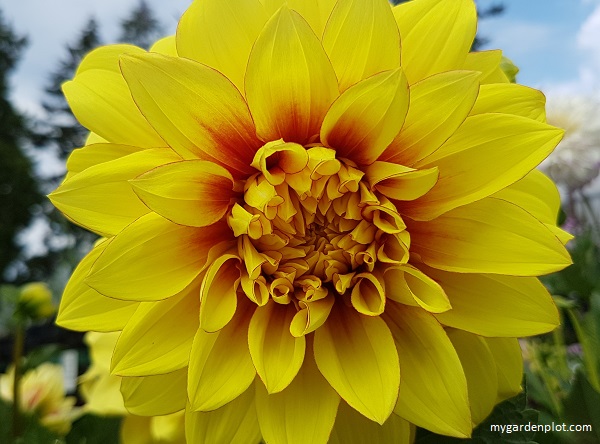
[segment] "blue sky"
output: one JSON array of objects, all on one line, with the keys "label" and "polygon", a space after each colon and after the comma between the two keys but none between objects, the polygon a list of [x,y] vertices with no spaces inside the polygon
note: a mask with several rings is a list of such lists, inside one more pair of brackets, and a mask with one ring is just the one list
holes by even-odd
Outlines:
[{"label": "blue sky", "polygon": [[[518,82],[543,89],[549,93],[567,91],[574,91],[587,93],[600,91],[600,0],[477,0],[482,7],[499,2],[506,6],[506,12],[500,16],[482,21],[479,26],[480,34],[490,39],[489,48],[501,48],[521,69]],[[104,40],[109,41],[116,39],[119,20],[126,16],[138,0],[0,0],[0,4],[5,16],[19,32],[29,35],[30,45],[13,79],[13,97],[18,106],[34,114],[42,96],[43,86],[50,70],[54,69],[58,59],[64,56],[64,44],[73,40],[89,17],[96,16],[101,24]],[[178,16],[185,10],[191,0],[147,0],[171,32],[175,29]]]},{"label": "blue sky", "polygon": [[[499,47],[522,69],[518,81],[527,85],[541,88],[549,93],[571,91],[588,93],[600,90],[600,0],[502,0],[507,10],[503,15],[481,21],[479,28],[481,34],[491,39],[488,47]],[[480,0],[481,6],[491,4],[492,0]]]}]

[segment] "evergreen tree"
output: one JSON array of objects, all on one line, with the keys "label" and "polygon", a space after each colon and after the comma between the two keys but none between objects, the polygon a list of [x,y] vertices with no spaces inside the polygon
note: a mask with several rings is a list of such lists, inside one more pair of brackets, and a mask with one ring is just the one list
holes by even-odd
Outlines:
[{"label": "evergreen tree", "polygon": [[[37,148],[49,151],[63,162],[74,149],[83,146],[90,131],[80,125],[72,113],[60,87],[66,81],[72,79],[81,61],[87,53],[101,44],[98,22],[92,17],[85,25],[75,40],[67,45],[65,57],[59,61],[56,69],[50,75],[45,89],[46,97],[41,104],[46,112],[42,121],[37,122],[35,140]],[[28,258],[25,267],[21,267],[21,280],[42,280],[54,282],[57,289],[62,288],[68,275],[81,256],[90,249],[96,236],[68,221],[49,201],[45,200],[39,217],[44,219],[45,223],[49,228],[43,241],[47,251],[45,255]],[[62,175],[58,177],[47,177],[40,182],[45,193],[52,191],[62,179]]]},{"label": "evergreen tree", "polygon": [[91,17],[73,44],[68,44],[66,48],[66,57],[59,61],[58,67],[50,75],[48,84],[45,89],[47,99],[43,101],[42,105],[46,112],[43,128],[39,128],[38,145],[56,152],[61,159],[65,159],[72,150],[83,145],[89,132],[79,124],[73,115],[62,93],[61,86],[64,82],[72,78],[83,57],[90,51],[101,44],[98,25],[95,19]]},{"label": "evergreen tree", "polygon": [[128,18],[121,21],[121,34],[118,41],[132,44],[147,49],[149,49],[153,43],[164,35],[163,26],[156,17],[154,13],[145,0],[140,0],[137,6],[131,12]]},{"label": "evergreen tree", "polygon": [[34,178],[31,161],[24,153],[22,148],[23,144],[29,136],[29,130],[25,118],[14,109],[9,100],[9,83],[8,76],[15,67],[26,44],[26,39],[15,34],[0,11],[0,209],[0,280],[6,280],[5,272],[8,265],[20,254],[21,248],[15,241],[16,234],[31,221],[33,207],[42,200]]}]

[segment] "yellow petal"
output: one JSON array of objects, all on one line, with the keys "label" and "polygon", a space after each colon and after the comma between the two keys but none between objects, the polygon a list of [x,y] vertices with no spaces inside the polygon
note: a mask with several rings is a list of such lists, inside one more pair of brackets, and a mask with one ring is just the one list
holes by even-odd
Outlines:
[{"label": "yellow petal", "polygon": [[178,56],[176,45],[176,40],[175,35],[171,35],[158,40],[150,47],[149,51],[175,57]]},{"label": "yellow petal", "polygon": [[481,85],[479,95],[471,111],[471,115],[487,113],[498,113],[518,115],[542,122],[546,121],[545,105],[546,101],[544,94],[541,91],[518,84],[506,83],[508,84],[497,84]]},{"label": "yellow petal", "polygon": [[149,213],[127,227],[115,237],[93,266],[85,282],[102,294],[120,299],[127,299],[143,301],[160,300],[174,295],[188,286],[203,269],[210,247],[230,238],[231,232],[228,226],[221,222],[204,228],[194,228],[177,225],[153,213]]},{"label": "yellow petal", "polygon": [[101,47],[90,52],[83,60],[78,69],[74,79],[63,84],[62,89],[71,109],[79,122],[84,126],[109,142],[144,147],[165,147],[165,143],[140,112],[131,97],[127,85],[120,72],[118,61],[120,56],[124,54],[144,54],[144,49],[129,45],[111,45]]},{"label": "yellow petal", "polygon": [[426,273],[439,282],[447,294],[452,305],[452,310],[434,315],[438,320],[446,325],[485,336],[514,337],[528,336],[545,333],[554,329],[559,323],[558,311],[550,295],[537,278],[475,274],[463,274],[449,273],[427,268]]},{"label": "yellow petal", "polygon": [[400,36],[389,3],[385,0],[340,0],[336,4],[325,28],[323,36],[323,45],[331,61],[337,75],[340,91],[344,91],[352,85],[377,73],[388,70],[392,70],[400,67]]},{"label": "yellow petal", "polygon": [[165,163],[181,160],[172,150],[164,148],[139,151],[104,163],[90,167],[66,180],[53,192],[48,196],[54,205],[70,219],[81,226],[105,236],[114,235],[141,216],[146,215],[150,211],[139,199],[133,191],[128,181],[142,173]]},{"label": "yellow petal", "polygon": [[479,73],[470,71],[451,71],[434,75],[410,86],[410,104],[404,125],[401,131],[382,155],[381,160],[407,165],[412,165],[417,161],[436,151],[456,130],[464,121],[476,100],[479,89]]},{"label": "yellow petal", "polygon": [[509,83],[509,80],[501,68],[501,63],[503,58],[501,50],[490,50],[486,51],[480,51],[467,53],[462,69],[478,71],[482,73],[482,76],[480,80],[482,84],[499,83]]},{"label": "yellow petal", "polygon": [[226,254],[214,260],[208,268],[200,290],[200,325],[203,330],[207,332],[214,332],[219,330],[226,326],[233,316],[236,311],[237,303],[237,291],[240,281],[241,271],[241,260],[236,254]]},{"label": "yellow petal", "polygon": [[232,401],[246,391],[255,378],[256,372],[249,352],[247,339],[248,327],[253,311],[249,309],[240,309],[229,324],[219,331],[214,333],[208,333],[201,329],[196,333],[190,356],[188,387],[189,401],[194,411],[209,411],[219,408]]},{"label": "yellow petal", "polygon": [[185,406],[187,397],[186,392],[186,385],[188,373],[187,367],[171,373],[166,374],[142,377],[126,377],[122,378],[121,389],[125,405],[128,411],[133,414],[147,416],[165,415],[182,410]]},{"label": "yellow petal", "polygon": [[128,44],[114,44],[112,45],[101,46],[91,51],[83,58],[76,71],[76,76],[86,71],[99,70],[120,74],[119,57],[124,54],[141,54],[145,53],[145,50],[136,46]]},{"label": "yellow petal", "polygon": [[295,337],[303,336],[315,330],[325,323],[333,306],[335,299],[333,296],[329,296],[322,299],[310,301],[298,301],[299,309],[295,315],[290,325],[290,333]]},{"label": "yellow petal", "polygon": [[428,192],[436,183],[439,173],[436,167],[423,170],[417,170],[393,163],[377,161],[365,168],[365,176],[370,186],[391,199],[405,201],[417,199]]},{"label": "yellow petal", "polygon": [[524,178],[497,192],[492,196],[515,204],[527,211],[542,222],[549,224],[555,224],[558,217],[558,213],[560,209],[560,196],[557,188],[553,181],[540,171],[536,169],[527,174]]},{"label": "yellow petal", "polygon": [[105,333],[92,331],[88,331],[84,337],[84,341],[89,349],[91,364],[90,368],[92,374],[97,370],[106,373],[110,373],[110,363],[113,352],[120,333],[119,331]]},{"label": "yellow petal", "polygon": [[89,144],[87,142],[85,147],[76,149],[72,151],[67,160],[67,169],[69,173],[78,173],[90,167],[117,159],[142,150],[142,148],[127,145],[123,145],[104,143],[97,143]]},{"label": "yellow petal", "polygon": [[321,131],[321,140],[323,144],[336,150],[337,156],[347,158],[359,164],[370,164],[377,160],[381,154],[396,136],[402,127],[408,108],[409,101],[408,88],[404,74],[399,68],[395,70],[383,72],[364,80],[345,91],[332,105],[325,117]]},{"label": "yellow petal", "polygon": [[268,16],[259,0],[223,0],[219,1],[194,1],[179,21],[177,32],[177,48],[179,55],[199,62],[214,68],[230,79],[240,91],[244,92],[244,77],[249,56],[253,44],[267,20]]},{"label": "yellow petal", "polygon": [[454,135],[439,149],[433,154],[417,164],[418,168],[438,167],[440,172],[439,179],[431,191],[417,201],[410,202],[403,208],[405,213],[411,217],[419,220],[430,219],[458,206],[473,202],[496,192],[515,182],[523,177],[543,160],[551,152],[561,139],[564,131],[539,122],[518,116],[503,114],[482,114],[469,117]]},{"label": "yellow petal", "polygon": [[86,410],[95,414],[104,415],[122,415],[127,414],[120,391],[121,377],[110,375],[110,362],[113,351],[120,332],[117,331],[108,333],[88,332],[84,337],[84,341],[88,347],[90,354],[91,365],[88,369],[79,379],[79,388],[86,403]]},{"label": "yellow petal", "polygon": [[320,371],[331,385],[350,406],[368,418],[382,425],[388,419],[397,400],[400,377],[398,357],[391,333],[382,319],[359,314],[351,307],[339,302],[334,307],[326,323],[315,332],[314,343],[315,359]]},{"label": "yellow petal", "polygon": [[449,329],[447,333],[460,359],[467,381],[469,401],[473,425],[475,426],[482,422],[491,412],[495,405],[498,387],[497,376],[494,358],[487,345],[484,339],[476,335],[456,329]]},{"label": "yellow petal", "polygon": [[399,353],[401,374],[400,393],[394,412],[414,424],[440,434],[462,437],[468,437],[471,433],[471,417],[468,404],[467,383],[459,358],[443,328],[434,317],[418,307],[406,307],[392,302],[388,306],[384,318],[393,335]]},{"label": "yellow petal", "polygon": [[370,316],[377,316],[383,313],[385,307],[386,291],[382,276],[377,276],[372,273],[367,272],[357,274],[355,283],[351,293],[351,302],[353,307],[360,313]]},{"label": "yellow petal", "polygon": [[261,144],[256,138],[253,123],[247,106],[242,96],[230,81],[217,71],[188,59],[168,57],[158,54],[125,55],[121,59],[121,68],[134,100],[144,115],[156,130],[169,144],[172,148],[186,158],[195,157],[213,161],[225,167],[235,176],[252,173],[250,166],[253,156]]},{"label": "yellow petal", "polygon": [[248,334],[248,341],[251,357],[257,372],[269,393],[276,393],[286,388],[295,377],[301,366],[304,359],[306,342],[304,336],[294,337],[290,332],[290,324],[296,311],[292,304],[282,305],[271,302],[262,307],[257,308],[250,323]]},{"label": "yellow petal", "polygon": [[89,145],[101,143],[106,143],[109,142],[98,135],[92,132],[90,132],[85,142],[85,146]]},{"label": "yellow petal", "polygon": [[122,376],[146,376],[171,372],[188,365],[194,334],[198,328],[198,314],[199,306],[197,284],[186,289],[180,294],[163,301],[142,303],[123,330],[116,345],[112,360],[112,373]]},{"label": "yellow petal", "polygon": [[180,411],[169,415],[153,417],[151,423],[151,430],[153,439],[159,442],[163,442],[171,444],[186,444],[185,435],[185,410]]},{"label": "yellow petal", "polygon": [[490,273],[509,274],[517,276],[535,276],[560,270],[572,263],[569,254],[561,243],[547,227],[521,208],[506,201],[494,198],[488,198],[457,208],[431,221],[426,222],[410,223],[408,229],[411,234],[411,251],[419,254],[423,262],[435,268],[462,273]]},{"label": "yellow petal", "polygon": [[312,350],[308,350],[304,363],[298,374],[286,389],[279,393],[269,394],[262,383],[257,380],[256,387],[256,406],[258,418],[263,438],[267,442],[293,444],[326,444],[335,421],[340,397],[322,376],[314,362]]},{"label": "yellow petal", "polygon": [[230,200],[233,196],[233,179],[226,169],[212,162],[197,160],[175,162],[161,166],[141,175],[129,182],[139,197],[150,209],[177,224],[198,227],[210,225],[216,222],[224,216],[230,204]]},{"label": "yellow petal", "polygon": [[496,403],[502,402],[506,399],[511,398],[521,393],[522,389],[521,383],[523,379],[523,361],[521,349],[518,339],[514,338],[484,338],[487,345],[494,358],[497,373],[498,387],[498,391],[496,399]]},{"label": "yellow petal", "polygon": [[187,442],[197,444],[215,444],[219,443],[236,444],[258,444],[262,441],[254,403],[254,386],[252,385],[244,393],[231,402],[218,409],[208,412],[194,412],[189,404],[185,415],[185,429]]},{"label": "yellow petal", "polygon": [[379,443],[410,444],[414,443],[415,433],[415,427],[407,421],[395,414],[391,415],[382,426],[368,419],[349,406],[343,400],[340,404],[335,424],[330,437],[329,444],[356,444]]},{"label": "yellow petal", "polygon": [[152,442],[151,427],[152,417],[147,417],[131,415],[126,415],[123,419],[119,434],[121,442],[131,444],[145,444]]},{"label": "yellow petal", "polygon": [[563,245],[565,245],[574,238],[574,236],[568,232],[558,227],[553,223],[551,224],[545,224],[548,229],[558,238]]},{"label": "yellow petal", "polygon": [[452,307],[442,287],[436,282],[418,269],[410,265],[406,264],[386,268],[384,272],[386,296],[395,301],[407,305],[415,306],[417,305],[430,312],[437,313],[443,312],[448,310]]},{"label": "yellow petal", "polygon": [[308,151],[303,146],[293,143],[285,143],[281,140],[267,143],[259,149],[255,156],[251,165],[262,172],[266,179],[271,185],[276,186],[282,184],[285,180],[286,174],[292,174],[299,173],[307,166],[309,159]]},{"label": "yellow petal", "polygon": [[556,226],[558,215],[560,208],[560,196],[557,188],[553,181],[546,176],[539,170],[533,170],[522,179],[494,194],[494,197],[513,203],[531,214],[545,225],[560,241],[564,246],[574,237],[569,233]]},{"label": "yellow petal", "polygon": [[461,68],[470,49],[476,32],[477,15],[473,0],[414,0],[400,5],[393,8],[393,12],[400,31],[402,44],[402,63],[406,70],[406,74],[410,84],[437,73]]},{"label": "yellow petal", "polygon": [[79,331],[93,330],[98,331],[109,331],[122,330],[139,305],[137,302],[122,301],[105,297],[84,283],[85,278],[94,263],[109,243],[105,241],[97,246],[81,260],[71,276],[65,288],[61,301],[56,322],[61,327]]},{"label": "yellow petal", "polygon": [[273,14],[286,3],[289,8],[298,12],[309,24],[317,36],[321,38],[332,11],[337,2],[336,0],[261,0],[269,16]]},{"label": "yellow petal", "polygon": [[335,73],[318,39],[303,18],[286,7],[282,7],[267,23],[255,43],[250,55],[245,82],[247,100],[255,122],[259,138],[264,141],[283,139],[287,142],[295,142],[303,145],[319,133],[320,127],[328,108],[339,93]]},{"label": "yellow petal", "polygon": [[78,380],[79,389],[85,400],[85,411],[100,416],[111,415],[126,415],[128,412],[124,405],[123,398],[120,391],[121,382],[121,378],[107,373],[100,375],[96,375],[87,381],[85,372]]}]

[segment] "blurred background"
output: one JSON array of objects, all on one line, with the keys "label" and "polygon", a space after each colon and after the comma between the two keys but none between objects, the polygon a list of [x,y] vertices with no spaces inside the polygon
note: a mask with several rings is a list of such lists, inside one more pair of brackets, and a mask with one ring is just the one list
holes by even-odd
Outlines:
[{"label": "blurred background", "polygon": [[[548,122],[567,129],[565,137],[554,154],[539,167],[558,183],[564,204],[559,223],[577,238],[568,245],[576,264],[562,272],[543,279],[561,309],[564,325],[552,335],[522,341],[526,365],[529,406],[539,411],[539,421],[546,423],[565,419],[574,424],[595,424],[592,435],[563,433],[536,435],[536,443],[600,442],[600,183],[597,178],[600,170],[600,0],[476,0],[481,18],[474,50],[499,49],[519,67],[517,82],[543,90],[547,97]],[[87,134],[70,113],[59,86],[72,75],[85,53],[102,44],[125,42],[148,48],[157,38],[174,33],[177,21],[191,0],[0,0],[0,374],[9,370],[14,333],[12,321],[15,301],[27,282],[46,282],[56,307],[70,273],[95,240],[94,236],[64,220],[45,197],[63,177],[65,159],[74,148],[82,146]],[[31,358],[28,365],[32,369],[46,361],[62,363],[65,394],[76,394],[77,377],[89,367],[89,355],[82,335],[55,327],[51,316],[29,323],[23,353]]]}]

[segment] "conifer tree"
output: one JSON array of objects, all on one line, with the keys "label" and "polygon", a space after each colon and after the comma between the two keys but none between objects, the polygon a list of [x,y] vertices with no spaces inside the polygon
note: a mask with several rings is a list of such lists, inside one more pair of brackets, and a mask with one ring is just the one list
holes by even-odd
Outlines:
[{"label": "conifer tree", "polygon": [[98,22],[92,17],[86,24],[75,41],[66,47],[66,56],[59,63],[55,71],[51,73],[45,90],[47,97],[42,104],[46,114],[38,143],[46,149],[52,149],[61,159],[65,159],[72,150],[83,145],[89,132],[79,124],[73,115],[62,93],[61,86],[64,82],[72,78],[83,57],[90,51],[101,44]]},{"label": "conifer tree", "polygon": [[23,150],[23,146],[30,134],[27,121],[13,106],[9,99],[9,75],[16,65],[27,42],[26,38],[17,35],[5,20],[0,9],[0,209],[0,281],[10,280],[5,274],[6,268],[21,253],[21,248],[15,240],[18,232],[30,222],[34,206],[42,200],[33,173],[32,163]]},{"label": "conifer tree", "polygon": [[[67,44],[64,58],[59,61],[55,70],[50,73],[45,90],[46,96],[42,103],[45,113],[44,118],[36,124],[35,144],[38,149],[49,151],[63,162],[73,150],[83,146],[89,132],[74,117],[64,97],[61,86],[65,81],[72,79],[79,64],[87,53],[101,44],[98,22],[92,17],[87,22],[72,43]],[[22,278],[28,280],[63,281],[74,265],[91,246],[96,236],[66,220],[48,201],[44,200],[41,213],[38,217],[43,218],[48,229],[43,241],[47,251],[45,255],[27,258]],[[55,177],[46,177],[40,180],[41,186],[46,194],[55,188],[63,175]],[[65,282],[57,282],[59,289]],[[59,274],[63,271],[63,276],[56,276],[57,270]]]},{"label": "conifer tree", "polygon": [[136,7],[131,11],[130,15],[121,22],[121,34],[118,40],[124,43],[129,43],[147,49],[149,49],[155,41],[164,36],[163,26],[145,0],[140,0]]}]

